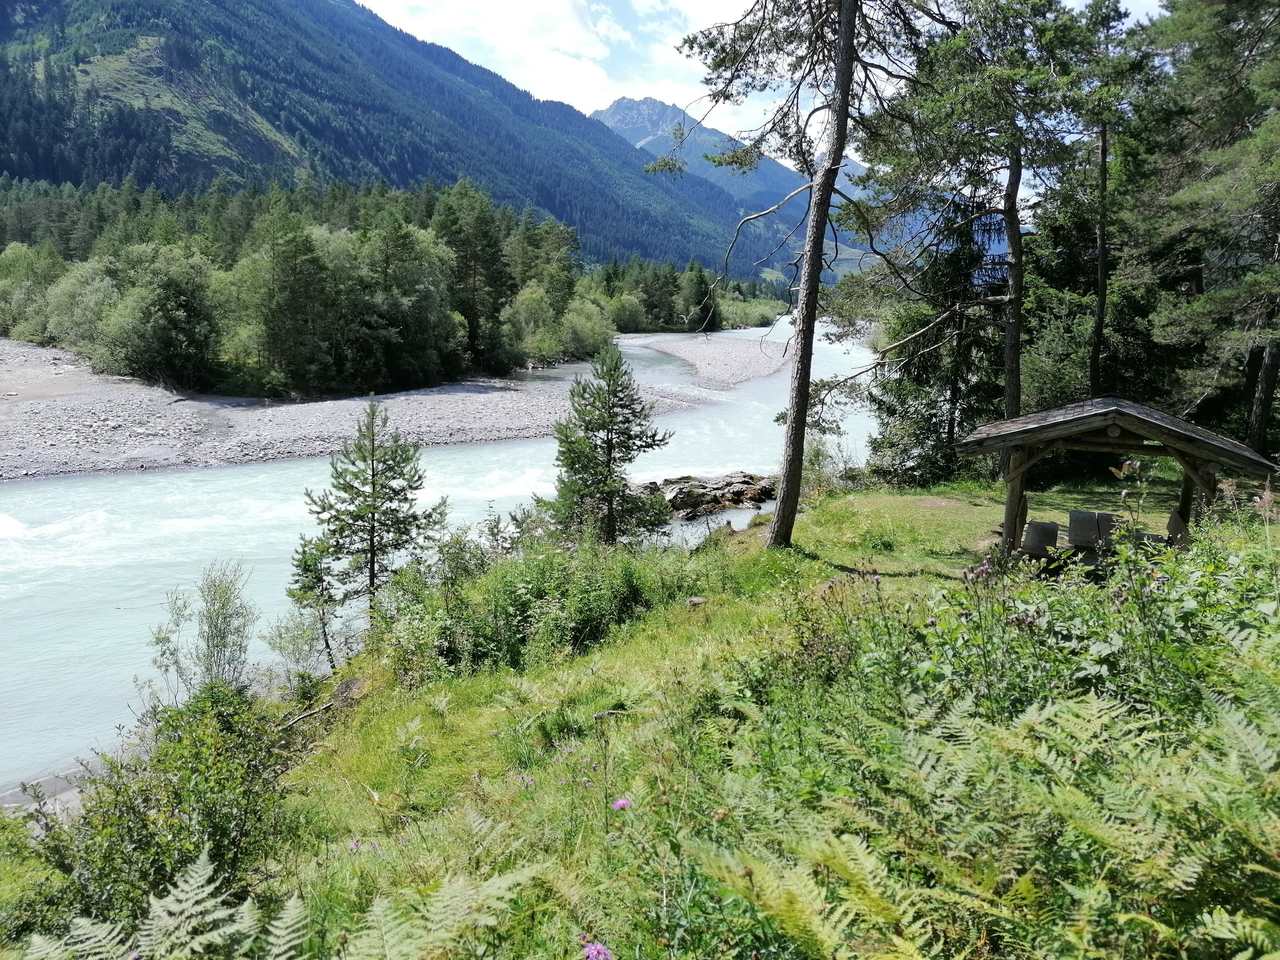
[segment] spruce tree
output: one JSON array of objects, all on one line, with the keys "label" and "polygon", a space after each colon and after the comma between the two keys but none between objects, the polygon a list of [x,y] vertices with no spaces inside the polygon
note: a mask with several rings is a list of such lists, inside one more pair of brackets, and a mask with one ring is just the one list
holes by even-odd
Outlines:
[{"label": "spruce tree", "polygon": [[330,575],[341,590],[342,603],[365,597],[371,614],[375,595],[391,576],[397,561],[413,555],[444,529],[447,505],[443,499],[425,511],[419,509],[416,496],[425,482],[418,460],[418,448],[391,428],[387,412],[372,400],[358,423],[357,435],[331,458],[331,488],[318,494],[307,491],[308,507],[321,528],[321,539],[329,556],[336,562]]},{"label": "spruce tree", "polygon": [[556,424],[558,479],[554,511],[561,527],[571,530],[594,529],[606,545],[658,528],[670,515],[662,497],[637,493],[629,485],[625,470],[640,454],[666,445],[671,434],[652,428],[652,405],[643,401],[638,387],[618,348],[610,343],[593,361],[590,379],[577,378],[570,392],[571,417]]}]

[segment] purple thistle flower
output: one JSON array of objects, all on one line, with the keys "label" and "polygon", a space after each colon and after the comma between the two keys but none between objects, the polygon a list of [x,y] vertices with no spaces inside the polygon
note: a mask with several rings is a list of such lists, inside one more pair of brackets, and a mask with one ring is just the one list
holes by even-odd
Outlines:
[{"label": "purple thistle flower", "polygon": [[627,796],[622,796],[612,802],[611,807],[614,811],[624,811],[630,809],[632,805],[632,801]]},{"label": "purple thistle flower", "polygon": [[603,943],[592,941],[583,944],[583,954],[584,960],[613,960],[613,956],[610,950]]}]

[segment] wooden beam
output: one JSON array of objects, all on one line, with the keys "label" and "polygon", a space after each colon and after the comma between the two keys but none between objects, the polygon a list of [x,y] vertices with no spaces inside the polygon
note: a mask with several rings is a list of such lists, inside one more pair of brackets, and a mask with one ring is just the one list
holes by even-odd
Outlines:
[{"label": "wooden beam", "polygon": [[1104,412],[1070,420],[1062,423],[1052,423],[1045,425],[1031,425],[1017,432],[979,440],[970,443],[964,442],[958,445],[959,449],[968,453],[975,453],[1023,445],[1031,441],[1042,443],[1087,432],[1105,427],[1118,421],[1114,412]]},{"label": "wooden beam", "polygon": [[1195,503],[1196,482],[1193,476],[1184,469],[1179,501],[1178,511],[1185,526],[1189,527],[1192,521]]},{"label": "wooden beam", "polygon": [[1084,440],[1080,441],[1072,440],[1058,441],[1062,449],[1076,450],[1089,452],[1108,453],[1123,456],[1173,456],[1171,449],[1162,445],[1150,445],[1115,443],[1116,444]]},{"label": "wooden beam", "polygon": [[1027,471],[1038,462],[1061,447],[1056,443],[1034,450],[1028,447],[1028,454],[1015,470],[1011,461],[1007,479],[1024,478]]},{"label": "wooden beam", "polygon": [[1185,476],[1189,476],[1202,491],[1207,498],[1211,499],[1216,496],[1216,483],[1211,479],[1206,478],[1206,470],[1211,478],[1214,472],[1212,467],[1199,462],[1177,448],[1170,448],[1170,452],[1183,468]]}]

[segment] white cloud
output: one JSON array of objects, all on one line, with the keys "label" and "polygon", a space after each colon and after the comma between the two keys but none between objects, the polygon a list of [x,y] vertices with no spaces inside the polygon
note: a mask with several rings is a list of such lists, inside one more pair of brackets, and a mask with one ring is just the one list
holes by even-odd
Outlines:
[{"label": "white cloud", "polygon": [[431,0],[425,3],[402,0],[363,0],[366,6],[391,23],[422,39],[449,47],[470,60],[488,68],[541,98],[563,100],[579,107],[585,91],[597,90],[611,83],[605,64],[615,46],[628,44],[630,36],[604,6],[571,0],[539,0],[535,3],[506,0]]},{"label": "white cloud", "polygon": [[[700,65],[675,50],[682,37],[698,29],[738,18],[750,0],[360,0],[378,15],[419,38],[449,47],[464,57],[490,69],[539,98],[561,100],[589,114],[621,97],[652,97],[688,109],[692,116],[701,117],[707,106]],[[742,105],[719,105],[708,120],[709,125],[734,134],[759,126],[767,115],[767,98],[757,97]],[[1135,20],[1159,14],[1161,0],[1123,0]],[[1088,0],[1067,0],[1072,6],[1082,6]]]},{"label": "white cloud", "polygon": [[[700,117],[697,101],[704,95],[700,65],[675,51],[680,39],[692,30],[738,16],[746,8],[745,0],[523,0],[360,0],[385,20],[421,39],[440,44],[497,73],[540,98],[564,101],[589,114],[621,97],[652,97],[684,107],[693,104],[691,112]],[[761,107],[718,107],[710,122],[733,132],[757,124],[763,115]]]}]

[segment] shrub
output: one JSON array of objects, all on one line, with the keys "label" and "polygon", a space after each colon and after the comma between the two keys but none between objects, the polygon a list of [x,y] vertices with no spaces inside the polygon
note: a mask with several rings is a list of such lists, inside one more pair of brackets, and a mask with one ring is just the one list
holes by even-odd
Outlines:
[{"label": "shrub", "polygon": [[66,880],[41,857],[34,838],[25,820],[0,812],[0,944],[18,941],[35,930],[61,928],[66,911],[63,901],[66,895]]},{"label": "shrub", "polygon": [[623,294],[609,300],[606,309],[606,318],[608,323],[620,333],[630,333],[642,331],[646,325],[646,317],[644,308],[639,299],[631,294]]},{"label": "shrub", "polygon": [[44,809],[37,814],[43,835],[38,848],[44,861],[65,876],[76,910],[91,917],[130,924],[144,914],[150,893],[163,889],[206,850],[233,890],[241,891],[288,831],[282,804],[280,736],[269,714],[249,695],[219,682],[204,687],[182,706],[160,708],[137,750],[123,757],[100,756],[101,770],[86,775],[82,789],[83,814],[66,823]]},{"label": "shrub", "polygon": [[167,599],[168,618],[165,624],[154,629],[152,639],[156,654],[154,661],[168,684],[172,695],[189,694],[212,683],[224,683],[236,689],[244,682],[248,666],[248,648],[258,616],[257,609],[243,596],[248,575],[239,563],[212,564],[203,571],[196,589],[197,608],[188,595],[180,591],[171,592]]},{"label": "shrub", "polygon": [[527,543],[519,555],[495,561],[483,574],[462,585],[445,586],[438,578],[411,572],[399,577],[388,600],[394,607],[394,617],[385,617],[375,643],[400,680],[408,685],[435,679],[453,670],[473,670],[491,666],[522,667],[584,652],[604,641],[611,628],[656,605],[693,594],[722,579],[722,565],[716,552],[690,555],[681,550],[652,548],[640,551],[588,542],[569,548],[554,542]]},{"label": "shrub", "polygon": [[584,359],[593,357],[610,344],[616,331],[610,324],[601,309],[589,300],[577,298],[569,303],[561,320],[562,356],[574,359]]},{"label": "shrub", "polygon": [[79,352],[90,352],[97,340],[100,325],[107,314],[119,301],[119,289],[108,264],[96,259],[87,262],[74,264],[48,290],[46,298],[47,321],[45,327],[46,337],[52,342]]},{"label": "shrub", "polygon": [[138,376],[188,388],[206,387],[211,382],[217,350],[217,329],[209,297],[210,265],[204,257],[175,247],[130,247],[126,273],[134,284],[106,314],[99,328],[96,363],[107,372]]}]

